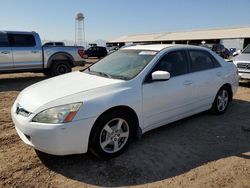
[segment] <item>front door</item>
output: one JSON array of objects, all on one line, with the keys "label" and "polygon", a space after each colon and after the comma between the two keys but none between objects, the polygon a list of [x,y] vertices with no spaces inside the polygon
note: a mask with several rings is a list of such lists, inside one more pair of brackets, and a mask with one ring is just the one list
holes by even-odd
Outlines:
[{"label": "front door", "polygon": [[[142,87],[143,97],[143,105],[144,125],[144,129],[149,129],[157,127],[178,119],[183,116],[191,110],[192,110],[192,104],[195,101],[194,80],[191,74],[188,74],[188,62],[186,52],[181,50],[177,50],[179,51],[170,52],[165,55],[156,65],[152,72],[159,70],[166,71],[170,72],[170,79],[166,81],[146,81],[151,79],[149,78],[148,77]],[[149,77],[150,77],[151,73],[150,72]]]}]

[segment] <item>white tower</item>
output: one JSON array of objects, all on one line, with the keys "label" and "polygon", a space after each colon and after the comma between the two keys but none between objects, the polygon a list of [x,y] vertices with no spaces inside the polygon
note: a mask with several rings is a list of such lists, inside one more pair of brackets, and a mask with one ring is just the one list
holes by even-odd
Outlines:
[{"label": "white tower", "polygon": [[75,17],[75,45],[84,46],[85,48],[85,35],[84,20],[85,17],[84,17],[83,13],[77,13]]}]

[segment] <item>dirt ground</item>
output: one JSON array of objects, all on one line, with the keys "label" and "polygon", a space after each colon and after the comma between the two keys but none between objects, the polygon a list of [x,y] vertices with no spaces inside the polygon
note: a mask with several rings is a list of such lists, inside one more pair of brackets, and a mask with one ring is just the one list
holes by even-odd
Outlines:
[{"label": "dirt ground", "polygon": [[6,74],[0,75],[0,187],[86,187],[99,186],[106,187],[127,186],[150,187],[245,187],[250,187],[250,133],[242,128],[245,126],[250,128],[250,82],[242,82],[236,95],[228,110],[224,115],[218,116],[211,115],[208,111],[183,120],[173,123],[169,126],[162,127],[147,133],[139,140],[132,143],[126,152],[117,158],[106,161],[102,161],[97,159],[90,154],[76,155],[60,157],[48,155],[38,152],[24,144],[17,135],[10,117],[10,109],[19,92],[26,87],[32,84],[48,78],[41,74],[27,73],[22,73],[18,74]]}]

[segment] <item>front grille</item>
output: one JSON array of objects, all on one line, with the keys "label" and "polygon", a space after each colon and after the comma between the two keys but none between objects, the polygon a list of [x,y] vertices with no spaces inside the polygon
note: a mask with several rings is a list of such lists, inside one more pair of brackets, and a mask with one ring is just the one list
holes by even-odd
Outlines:
[{"label": "front grille", "polygon": [[250,71],[250,63],[237,63],[237,68],[244,69],[249,69]]}]

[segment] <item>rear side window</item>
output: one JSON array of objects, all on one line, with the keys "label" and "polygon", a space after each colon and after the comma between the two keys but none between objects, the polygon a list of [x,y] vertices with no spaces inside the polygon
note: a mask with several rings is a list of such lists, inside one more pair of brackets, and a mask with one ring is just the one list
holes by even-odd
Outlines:
[{"label": "rear side window", "polygon": [[188,62],[187,60],[185,51],[176,51],[168,53],[159,61],[159,62],[156,66],[154,70],[154,71],[159,70],[163,71],[167,71],[170,73],[171,77],[186,74],[188,71]]},{"label": "rear side window", "polygon": [[0,47],[8,47],[9,46],[7,34],[3,33],[0,33]]},{"label": "rear side window", "polygon": [[10,43],[11,46],[14,47],[32,47],[36,45],[35,39],[33,35],[25,34],[8,34],[9,39]]},{"label": "rear side window", "polygon": [[208,52],[200,50],[190,50],[189,52],[191,60],[191,72],[200,71],[214,68],[220,66],[219,64]]}]

